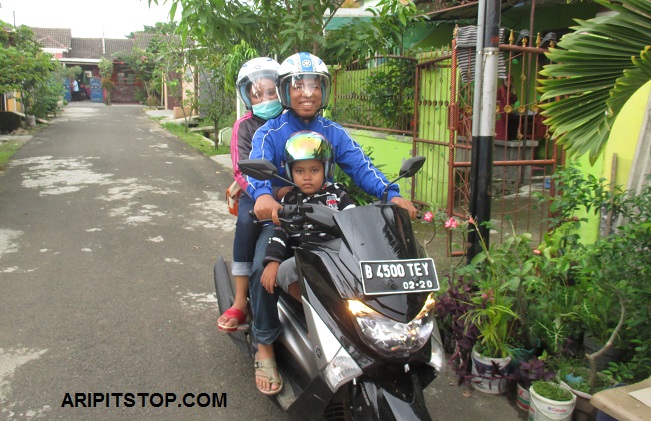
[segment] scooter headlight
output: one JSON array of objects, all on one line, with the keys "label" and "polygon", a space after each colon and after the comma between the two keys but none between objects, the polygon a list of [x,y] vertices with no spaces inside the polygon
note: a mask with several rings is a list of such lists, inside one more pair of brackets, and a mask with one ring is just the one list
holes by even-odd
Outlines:
[{"label": "scooter headlight", "polygon": [[435,301],[431,293],[427,299],[425,305],[416,317],[408,323],[401,323],[384,316],[357,300],[348,300],[349,311],[354,315],[358,328],[369,345],[382,355],[390,357],[402,356],[420,350],[430,338],[434,325],[434,309]]}]

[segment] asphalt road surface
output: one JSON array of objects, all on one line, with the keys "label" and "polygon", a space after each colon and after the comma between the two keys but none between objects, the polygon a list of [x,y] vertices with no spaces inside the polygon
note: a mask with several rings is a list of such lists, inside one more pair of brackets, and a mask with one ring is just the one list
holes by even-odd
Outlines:
[{"label": "asphalt road surface", "polygon": [[67,105],[62,115],[24,144],[0,178],[0,419],[50,419],[73,420],[128,419],[255,419],[262,420],[285,419],[281,411],[255,389],[252,365],[214,326],[218,313],[214,292],[212,268],[218,254],[230,256],[235,218],[228,213],[222,195],[232,178],[229,170],[204,157],[158,126],[137,106],[107,106],[85,102]]},{"label": "asphalt road surface", "polygon": [[[0,420],[94,420],[143,419],[178,420],[286,420],[282,412],[255,388],[252,364],[215,326],[218,313],[214,292],[212,269],[217,255],[231,256],[235,218],[229,214],[222,195],[232,179],[230,168],[203,156],[158,126],[139,106],[105,105],[86,102],[68,104],[61,115],[22,146],[0,177]],[[433,420],[525,419],[504,398],[476,393],[466,396],[443,375],[424,391]]]}]

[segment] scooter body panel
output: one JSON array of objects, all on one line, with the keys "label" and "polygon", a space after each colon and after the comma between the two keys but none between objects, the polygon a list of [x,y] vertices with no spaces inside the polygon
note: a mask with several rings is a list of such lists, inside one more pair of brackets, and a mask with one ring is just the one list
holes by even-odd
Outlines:
[{"label": "scooter body panel", "polygon": [[[399,324],[410,324],[417,316],[431,321],[433,308],[423,313],[430,291],[407,291],[399,289],[375,295],[366,295],[360,261],[401,261],[407,259],[422,259],[426,256],[416,239],[407,212],[393,204],[384,202],[336,212],[321,205],[285,205],[287,222],[296,223],[306,219],[332,233],[336,233],[339,238],[323,243],[304,243],[294,250],[303,303],[298,302],[282,291],[279,296],[278,311],[283,330],[275,344],[276,360],[285,385],[281,393],[271,398],[293,419],[320,419],[337,405],[346,410],[350,419],[401,420],[430,420],[421,390],[438,375],[432,364],[433,346],[441,343],[434,320],[432,339],[398,352],[383,352],[373,340],[373,336],[365,337],[354,314],[350,311],[350,300],[362,303],[383,318]],[[332,390],[325,376],[336,356],[344,355],[360,369],[339,381],[338,390]],[[231,305],[234,287],[227,272],[216,265],[215,273],[219,304],[222,311]],[[230,335],[238,347],[253,355],[257,346],[251,334],[238,332]]]}]

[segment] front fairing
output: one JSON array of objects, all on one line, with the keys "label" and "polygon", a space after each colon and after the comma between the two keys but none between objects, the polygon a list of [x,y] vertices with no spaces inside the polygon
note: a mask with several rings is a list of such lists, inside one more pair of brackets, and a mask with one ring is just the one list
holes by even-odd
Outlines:
[{"label": "front fairing", "polygon": [[350,209],[336,213],[334,219],[341,236],[338,259],[334,260],[327,270],[341,298],[361,300],[378,312],[397,321],[404,323],[411,321],[422,308],[428,294],[400,294],[373,296],[365,296],[360,277],[359,261],[364,260],[392,260],[425,257],[423,252],[415,237],[409,216],[406,211],[392,204],[375,204]]},{"label": "front fairing", "polygon": [[355,259],[360,260],[404,259],[420,257],[417,242],[414,235],[410,219],[406,211],[392,204],[378,204],[354,208],[335,214],[334,219],[342,234],[342,239]]}]

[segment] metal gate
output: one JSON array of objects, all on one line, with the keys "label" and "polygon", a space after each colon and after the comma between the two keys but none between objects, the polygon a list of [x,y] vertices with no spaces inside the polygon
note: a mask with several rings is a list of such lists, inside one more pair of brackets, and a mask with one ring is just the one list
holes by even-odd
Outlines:
[{"label": "metal gate", "polygon": [[[507,95],[496,108],[496,138],[494,142],[491,212],[494,230],[490,240],[500,242],[510,235],[529,231],[534,237],[534,244],[541,240],[546,229],[547,207],[539,202],[536,193],[553,194],[553,186],[549,179],[559,159],[556,145],[543,122],[536,93],[538,74],[546,60],[539,35],[536,47],[527,47],[528,38],[520,39],[521,45],[514,45],[512,32],[508,44],[500,44],[507,79],[512,76],[517,78],[513,95]],[[424,207],[444,211],[448,217],[469,218],[469,180],[473,102],[473,76],[462,72],[475,72],[471,66],[459,66],[460,62],[472,62],[468,57],[475,51],[456,48],[456,34],[451,47],[435,51],[421,57],[416,67],[416,87],[414,113],[415,126],[413,144],[414,155],[424,155],[427,159],[424,170],[417,175],[412,186],[412,201]],[[448,242],[464,244],[456,239],[448,235]],[[462,254],[461,245],[452,254]]]}]

